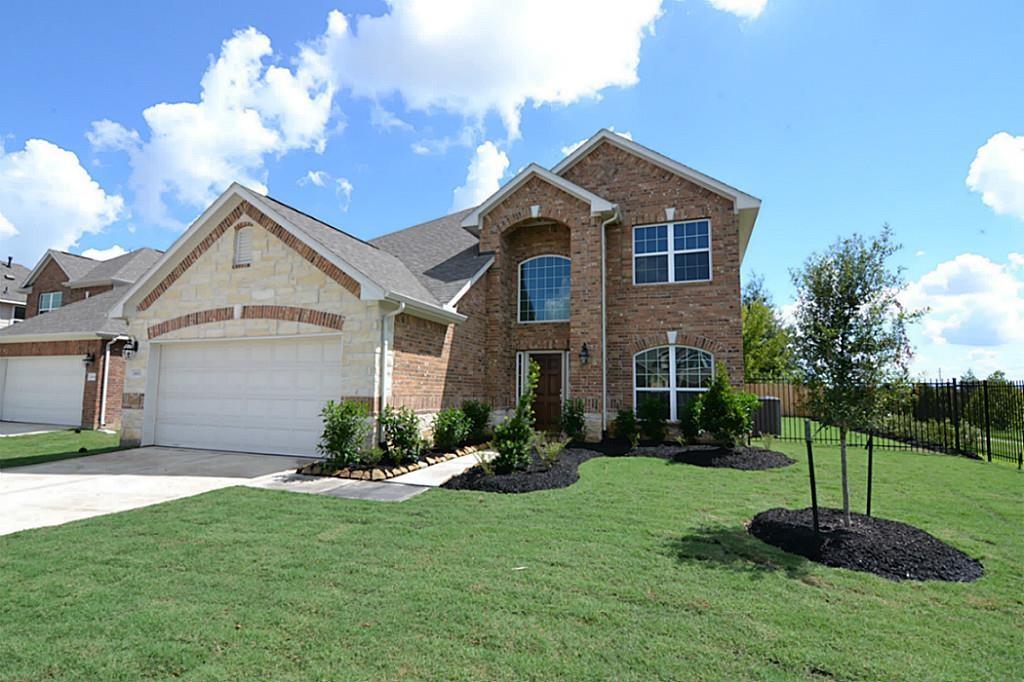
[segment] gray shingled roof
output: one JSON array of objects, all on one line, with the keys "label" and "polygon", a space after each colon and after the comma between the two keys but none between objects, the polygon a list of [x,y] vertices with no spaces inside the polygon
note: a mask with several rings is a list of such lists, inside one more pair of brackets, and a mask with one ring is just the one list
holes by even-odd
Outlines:
[{"label": "gray shingled roof", "polygon": [[288,221],[326,249],[343,259],[370,279],[389,291],[436,305],[442,305],[448,301],[441,301],[431,293],[398,257],[372,244],[359,239],[270,197],[263,198]]},{"label": "gray shingled roof", "polygon": [[0,339],[30,335],[80,333],[84,336],[89,335],[114,335],[126,333],[128,328],[124,321],[109,318],[108,313],[124,293],[123,285],[111,290],[74,303],[69,304],[53,311],[38,315],[0,330]]},{"label": "gray shingled roof", "polygon": [[48,253],[53,257],[61,268],[68,276],[70,280],[77,279],[83,276],[96,266],[99,261],[82,256],[68,253],[51,249]]},{"label": "gray shingled roof", "polygon": [[115,258],[104,261],[92,261],[93,267],[82,275],[69,280],[69,286],[74,287],[78,283],[101,282],[111,281],[125,283],[132,283],[136,281],[152,267],[163,253],[150,248],[142,248]]},{"label": "gray shingled roof", "polygon": [[370,243],[396,256],[432,294],[442,304],[448,303],[485,264],[491,256],[480,253],[478,238],[460,226],[461,222],[475,207],[372,239]]},{"label": "gray shingled roof", "polygon": [[6,260],[0,263],[0,273],[2,273],[2,278],[0,278],[0,299],[7,301],[12,301],[20,303],[25,303],[27,299],[26,294],[19,292],[20,288],[31,272],[27,267],[17,263],[13,263],[9,268]]}]

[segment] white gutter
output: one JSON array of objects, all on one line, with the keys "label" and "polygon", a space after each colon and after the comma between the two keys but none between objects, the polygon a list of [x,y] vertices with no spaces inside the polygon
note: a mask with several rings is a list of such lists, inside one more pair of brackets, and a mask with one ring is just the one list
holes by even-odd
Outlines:
[{"label": "white gutter", "polygon": [[601,425],[602,438],[606,435],[607,427],[607,366],[606,297],[606,227],[613,222],[620,219],[619,207],[615,205],[611,216],[601,224],[600,233],[601,281],[601,339],[602,373]]},{"label": "white gutter", "polygon": [[379,376],[380,386],[380,399],[379,410],[375,426],[377,443],[380,443],[383,437],[380,420],[380,417],[383,413],[387,405],[387,392],[386,388],[387,370],[387,321],[394,318],[405,310],[406,306],[405,302],[399,302],[398,307],[394,310],[383,314],[381,319],[380,366]]},{"label": "white gutter", "polygon": [[104,362],[104,368],[102,388],[100,414],[100,427],[106,426],[106,410],[108,398],[109,376],[109,369],[111,352],[111,348],[113,344],[119,341],[131,341],[131,337],[124,335],[118,335],[109,340],[105,347]]}]

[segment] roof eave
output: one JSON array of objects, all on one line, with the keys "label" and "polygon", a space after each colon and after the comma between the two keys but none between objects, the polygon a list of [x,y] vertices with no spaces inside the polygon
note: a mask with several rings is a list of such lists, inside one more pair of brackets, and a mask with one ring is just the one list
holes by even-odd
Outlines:
[{"label": "roof eave", "polygon": [[0,344],[25,343],[48,341],[89,340],[96,338],[107,338],[117,336],[115,333],[96,331],[90,332],[49,332],[22,334],[0,334]]},{"label": "roof eave", "polygon": [[444,324],[458,324],[468,319],[466,315],[461,314],[448,307],[437,305],[394,292],[389,292],[382,298],[399,303],[405,303],[408,314]]}]

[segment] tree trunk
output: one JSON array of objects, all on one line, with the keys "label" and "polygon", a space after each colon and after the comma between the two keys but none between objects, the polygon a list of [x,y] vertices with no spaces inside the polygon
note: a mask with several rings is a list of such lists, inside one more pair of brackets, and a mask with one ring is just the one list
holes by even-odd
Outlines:
[{"label": "tree trunk", "polygon": [[843,495],[843,503],[844,523],[847,527],[851,525],[849,494],[849,487],[847,461],[847,432],[845,428],[840,428],[841,466],[842,489]]}]

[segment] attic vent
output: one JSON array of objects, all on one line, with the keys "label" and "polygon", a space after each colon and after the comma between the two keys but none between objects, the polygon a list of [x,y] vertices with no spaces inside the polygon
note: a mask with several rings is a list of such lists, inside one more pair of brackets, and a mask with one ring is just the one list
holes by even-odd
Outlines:
[{"label": "attic vent", "polygon": [[250,265],[252,261],[252,230],[248,227],[243,227],[236,230],[235,234],[234,255],[234,259],[233,263],[235,267],[244,267]]}]

